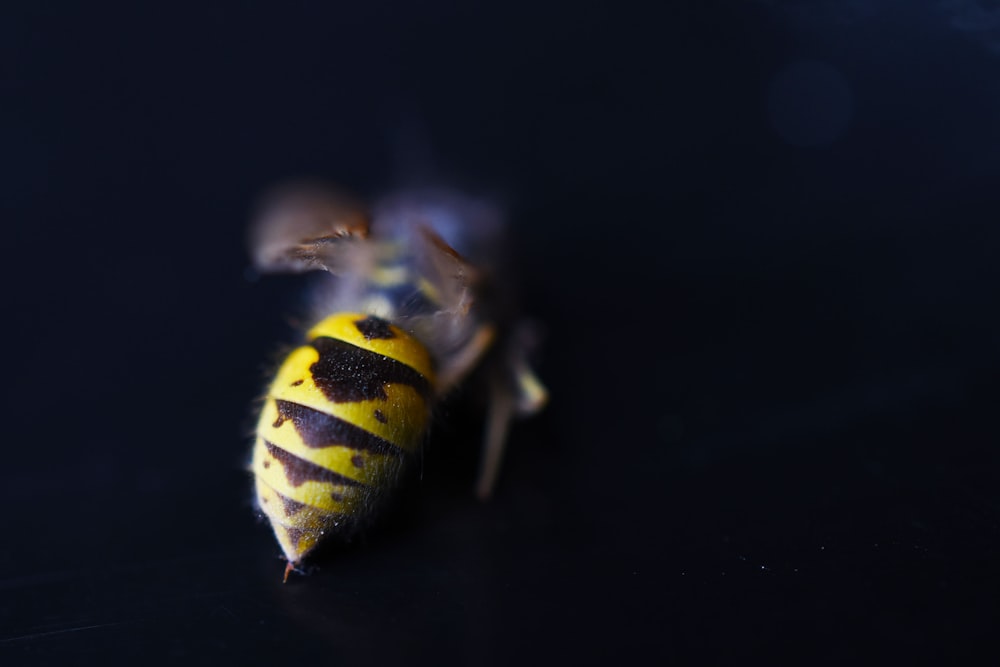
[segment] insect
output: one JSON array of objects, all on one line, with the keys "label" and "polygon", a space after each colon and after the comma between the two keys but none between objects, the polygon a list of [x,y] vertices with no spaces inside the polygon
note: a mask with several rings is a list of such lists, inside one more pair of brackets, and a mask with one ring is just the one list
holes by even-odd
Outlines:
[{"label": "insect", "polygon": [[534,337],[526,320],[511,319],[510,300],[504,300],[496,254],[503,227],[494,208],[448,191],[401,194],[381,199],[371,211],[344,194],[325,186],[281,187],[264,200],[250,232],[253,262],[258,272],[327,272],[314,290],[315,315],[302,344],[285,357],[267,391],[257,425],[251,463],[258,509],[268,518],[287,561],[285,581],[317,545],[329,539],[349,537],[368,524],[391,495],[405,470],[421,449],[437,405],[476,368],[483,368],[489,395],[476,495],[488,498],[496,480],[510,421],[539,411],[547,401],[547,391],[528,364]]}]

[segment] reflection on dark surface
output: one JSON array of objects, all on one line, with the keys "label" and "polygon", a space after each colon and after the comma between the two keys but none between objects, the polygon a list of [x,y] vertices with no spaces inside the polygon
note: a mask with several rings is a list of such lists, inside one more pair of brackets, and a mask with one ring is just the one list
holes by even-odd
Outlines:
[{"label": "reflection on dark surface", "polygon": [[[504,664],[532,659],[592,663],[639,659],[751,663],[779,657],[825,665],[873,657],[963,659],[992,640],[1000,516],[995,408],[998,394],[996,137],[999,101],[993,8],[988,2],[812,2],[671,3],[654,14],[601,5],[460,8],[438,5],[205,8],[196,16],[168,10],[5,7],[0,22],[4,59],[0,173],[4,184],[7,426],[0,482],[5,521],[0,559],[0,664],[364,662],[378,664]],[[539,373],[553,394],[546,413],[515,428],[494,499],[483,505],[472,494],[481,422],[460,400],[448,408],[393,514],[363,541],[328,549],[312,574],[281,583],[283,564],[266,525],[255,521],[246,458],[257,398],[307,307],[302,276],[248,281],[244,231],[253,199],[276,181],[315,174],[372,196],[407,179],[499,190],[512,215],[525,311],[544,320],[545,340]],[[432,160],[406,149],[427,141]]]}]

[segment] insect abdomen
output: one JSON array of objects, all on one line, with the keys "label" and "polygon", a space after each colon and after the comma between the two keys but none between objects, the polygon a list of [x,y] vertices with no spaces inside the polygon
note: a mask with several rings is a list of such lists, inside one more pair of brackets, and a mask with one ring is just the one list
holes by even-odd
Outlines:
[{"label": "insect abdomen", "polygon": [[325,318],[308,333],[308,343],[288,354],[269,390],[258,422],[252,463],[258,506],[267,516],[290,563],[296,563],[326,535],[335,534],[367,517],[394,484],[408,457],[419,448],[426,429],[434,380],[429,356],[424,346],[401,330],[382,319],[362,314],[341,313]]}]

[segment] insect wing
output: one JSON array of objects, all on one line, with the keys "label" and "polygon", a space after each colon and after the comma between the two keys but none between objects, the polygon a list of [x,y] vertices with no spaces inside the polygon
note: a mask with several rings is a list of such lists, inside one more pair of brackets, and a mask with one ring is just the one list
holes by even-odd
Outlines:
[{"label": "insect wing", "polygon": [[261,272],[301,272],[313,270],[326,270],[337,275],[354,269],[359,257],[358,248],[368,235],[369,219],[366,210],[353,199],[328,187],[310,186],[296,186],[277,189],[262,200],[250,232],[250,242],[254,268]]},{"label": "insect wing", "polygon": [[455,316],[464,317],[469,311],[474,299],[474,287],[478,277],[477,270],[428,226],[420,226],[415,241],[418,247],[416,266],[422,288],[430,299],[444,312]]}]

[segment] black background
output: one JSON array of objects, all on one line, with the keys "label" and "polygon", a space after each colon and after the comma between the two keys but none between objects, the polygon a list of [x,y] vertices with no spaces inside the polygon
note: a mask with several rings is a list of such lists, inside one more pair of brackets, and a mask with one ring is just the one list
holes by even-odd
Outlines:
[{"label": "black background", "polygon": [[[663,3],[198,3],[194,5],[5,3],[0,20],[0,150],[5,410],[0,489],[5,518],[0,557],[0,661],[5,665],[128,663],[221,664],[507,664],[538,659],[600,664],[644,657],[706,663],[960,658],[993,646],[998,588],[997,272],[1000,147],[1000,7],[988,1],[706,1]],[[515,428],[495,499],[483,505],[472,497],[478,418],[451,406],[406,500],[365,541],[328,553],[312,575],[281,584],[282,560],[266,525],[254,521],[245,463],[254,406],[281,346],[293,342],[304,295],[301,277],[248,278],[244,231],[254,198],[277,181],[312,176],[333,179],[367,197],[411,181],[432,181],[496,195],[509,213],[524,307],[546,325],[540,371],[553,395],[546,413]]]}]

